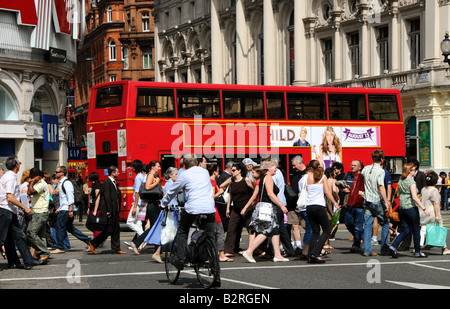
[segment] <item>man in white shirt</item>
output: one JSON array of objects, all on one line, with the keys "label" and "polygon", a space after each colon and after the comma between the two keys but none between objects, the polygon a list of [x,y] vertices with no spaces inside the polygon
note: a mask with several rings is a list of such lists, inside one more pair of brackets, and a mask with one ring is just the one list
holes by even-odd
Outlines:
[{"label": "man in white shirt", "polygon": [[[385,157],[383,150],[375,150],[372,154],[373,164],[364,167],[361,173],[364,177],[364,187],[365,191],[364,196],[364,203],[363,207],[364,211],[364,220],[365,224],[364,229],[364,256],[376,256],[377,254],[372,251],[371,239],[372,237],[373,224],[375,217],[378,219],[378,223],[382,226],[381,241],[381,255],[389,255],[389,245],[386,243],[389,235],[389,221],[386,216],[386,208],[389,208],[390,202],[387,198],[385,186],[384,187],[385,172],[383,168],[382,168]],[[382,204],[382,200],[384,201],[384,205]]]},{"label": "man in white shirt", "polygon": [[180,175],[161,201],[161,208],[167,207],[169,203],[177,194],[180,190],[184,190],[186,201],[185,206],[180,215],[180,220],[177,231],[177,261],[172,262],[179,270],[183,269],[184,265],[187,238],[189,229],[195,220],[199,215],[205,215],[206,219],[202,221],[205,225],[201,228],[206,230],[208,237],[215,242],[215,206],[213,197],[211,193],[211,183],[208,171],[197,165],[197,159],[195,155],[184,155],[184,163],[186,167],[186,171]]},{"label": "man in white shirt", "polygon": [[84,242],[88,245],[91,240],[92,239],[73,226],[74,214],[78,209],[74,204],[74,189],[72,184],[66,176],[67,174],[67,168],[64,166],[58,166],[55,171],[55,177],[59,180],[58,184],[60,203],[60,208],[56,210],[57,216],[56,234],[55,245],[56,249],[50,252],[52,254],[64,253],[64,240],[66,237],[66,230],[78,239]]},{"label": "man in white shirt", "polygon": [[25,269],[31,269],[33,266],[42,264],[42,262],[38,262],[32,257],[26,241],[25,235],[18,221],[18,215],[19,209],[23,210],[27,216],[31,216],[33,213],[31,209],[27,207],[18,200],[20,195],[19,184],[17,178],[17,173],[20,168],[21,162],[19,162],[16,156],[11,156],[6,159],[5,165],[8,170],[0,179],[0,250],[3,254],[3,248],[9,230],[12,238],[24,261]]}]

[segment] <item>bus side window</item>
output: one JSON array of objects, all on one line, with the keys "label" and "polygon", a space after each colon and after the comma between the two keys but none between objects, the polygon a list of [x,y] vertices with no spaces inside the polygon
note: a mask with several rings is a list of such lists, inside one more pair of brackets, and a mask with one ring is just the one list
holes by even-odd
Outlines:
[{"label": "bus side window", "polygon": [[184,118],[190,118],[199,115],[206,118],[221,118],[220,105],[220,100],[219,91],[211,90],[186,90],[177,90],[177,95],[178,111],[179,117]]},{"label": "bus side window", "polygon": [[400,118],[397,99],[395,95],[368,95],[369,105],[369,119],[376,121],[399,121]]},{"label": "bus side window", "polygon": [[174,96],[173,89],[161,89],[139,88],[137,92],[136,111],[136,117],[175,117]]},{"label": "bus side window", "polygon": [[366,100],[364,94],[329,94],[328,97],[329,119],[332,120],[355,120],[366,119]]},{"label": "bus side window", "polygon": [[291,93],[287,93],[288,119],[293,120],[299,119],[314,120],[325,120],[327,119],[325,94]]},{"label": "bus side window", "polygon": [[284,93],[280,92],[281,93],[271,92],[266,92],[267,117],[269,119],[284,119],[286,118],[285,113],[285,104]]},{"label": "bus side window", "polygon": [[222,93],[224,109],[224,118],[253,119],[265,119],[263,96],[263,92],[233,91],[223,91]]}]

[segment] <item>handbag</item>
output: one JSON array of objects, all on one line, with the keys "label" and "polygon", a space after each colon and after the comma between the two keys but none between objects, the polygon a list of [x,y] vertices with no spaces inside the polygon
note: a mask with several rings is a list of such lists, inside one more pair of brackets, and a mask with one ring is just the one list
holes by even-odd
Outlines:
[{"label": "handbag", "polygon": [[90,230],[91,231],[106,231],[108,223],[108,216],[107,214],[101,215],[95,215],[92,213],[90,213],[87,218],[86,223],[86,228]]},{"label": "handbag", "polygon": [[394,211],[398,208],[398,204],[395,208],[394,210],[392,207],[392,203],[391,205],[388,209],[386,213],[386,217],[395,221],[398,222],[400,221],[398,212]]},{"label": "handbag", "polygon": [[262,202],[263,192],[265,185],[265,178],[264,178],[262,186],[260,201],[256,204],[255,210],[258,211],[258,219],[259,221],[270,222],[272,221],[273,207],[271,203],[266,202]]},{"label": "handbag", "polygon": [[163,198],[163,190],[161,184],[157,184],[153,189],[149,190],[148,191],[145,187],[146,181],[144,183],[143,181],[139,189],[139,197],[144,200],[159,200]]},{"label": "handbag", "polygon": [[446,227],[441,227],[436,221],[434,224],[430,224],[426,225],[426,244],[427,246],[440,247],[445,247],[446,245],[446,241],[448,228]]},{"label": "handbag", "polygon": [[[85,225],[88,230],[93,231],[105,231],[107,230],[108,220],[108,216],[105,212],[105,214],[101,214],[101,211],[98,210],[97,215],[94,215],[91,211],[88,215]],[[97,195],[94,202],[93,201],[94,206],[97,199],[102,197],[104,193],[103,189],[101,189],[99,193]],[[101,207],[102,203],[100,200],[99,207]]]},{"label": "handbag", "polygon": [[307,181],[305,180],[302,190],[299,195],[299,197],[297,201],[297,209],[300,210],[305,210],[307,205],[306,206],[307,202],[308,195],[307,186],[306,188]]}]

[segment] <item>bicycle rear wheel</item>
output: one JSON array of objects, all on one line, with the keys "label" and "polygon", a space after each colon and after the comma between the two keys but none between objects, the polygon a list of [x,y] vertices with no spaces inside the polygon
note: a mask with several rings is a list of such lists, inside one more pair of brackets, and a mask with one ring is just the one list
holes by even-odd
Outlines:
[{"label": "bicycle rear wheel", "polygon": [[212,287],[219,281],[220,277],[220,272],[219,257],[215,245],[211,239],[207,239],[205,243],[203,249],[205,250],[201,254],[201,261],[194,266],[198,280],[203,287],[207,289]]},{"label": "bicycle rear wheel", "polygon": [[165,246],[165,250],[164,259],[166,276],[167,276],[169,283],[174,284],[178,279],[180,274],[180,270],[177,269],[171,262],[171,261],[176,260],[175,259],[177,255],[176,238],[174,241],[166,244]]}]

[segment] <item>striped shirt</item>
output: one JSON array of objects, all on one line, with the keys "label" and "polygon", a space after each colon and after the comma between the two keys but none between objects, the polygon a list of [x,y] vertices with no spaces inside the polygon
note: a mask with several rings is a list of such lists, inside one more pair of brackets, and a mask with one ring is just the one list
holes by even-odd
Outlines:
[{"label": "striped shirt", "polygon": [[379,188],[379,186],[384,186],[385,172],[383,168],[379,164],[375,163],[374,164],[364,167],[361,173],[364,177],[364,187],[365,191],[364,195],[364,199],[369,202],[374,203],[379,203],[382,198]]}]

